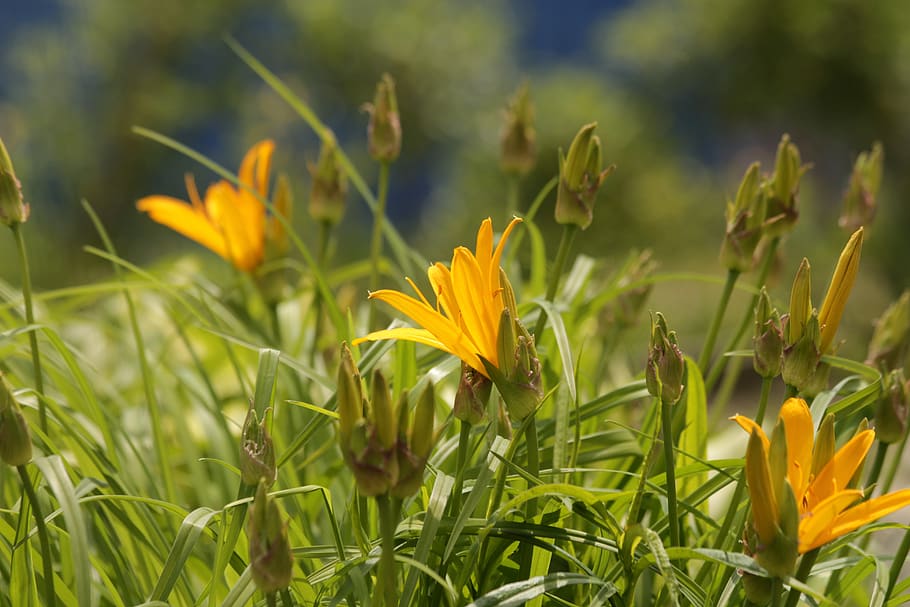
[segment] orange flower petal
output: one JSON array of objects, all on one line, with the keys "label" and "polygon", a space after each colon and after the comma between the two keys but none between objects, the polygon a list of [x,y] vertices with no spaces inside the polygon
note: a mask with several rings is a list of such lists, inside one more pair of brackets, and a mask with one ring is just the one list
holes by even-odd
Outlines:
[{"label": "orange flower petal", "polygon": [[213,224],[222,234],[226,242],[228,257],[237,267],[245,271],[253,270],[262,261],[264,242],[264,234],[261,226],[258,232],[254,231],[255,226],[251,225],[247,216],[243,213],[237,192],[227,181],[220,181],[208,188],[205,195],[205,209]]},{"label": "orange flower petal", "polygon": [[497,311],[496,320],[493,319],[486,304],[490,298],[483,280],[481,271],[476,260],[469,250],[458,246],[453,257],[451,276],[456,300],[465,324],[465,329],[472,337],[479,348],[477,352],[498,366],[496,342],[498,330],[498,317],[501,310]]},{"label": "orange flower petal", "polygon": [[782,406],[779,415],[779,419],[783,420],[785,429],[788,455],[788,478],[794,491],[798,503],[801,502],[809,483],[809,478],[811,470],[814,427],[810,411],[805,401],[799,398],[788,398]]},{"label": "orange flower petal", "polygon": [[813,508],[815,504],[838,492],[843,490],[863,461],[874,440],[874,431],[867,430],[855,436],[836,452],[832,458],[812,481],[806,492],[807,508]]},{"label": "orange flower petal", "polygon": [[229,259],[225,238],[221,232],[213,224],[201,209],[196,209],[181,200],[165,196],[147,196],[137,201],[137,207],[140,211],[147,212],[153,220],[206,247],[225,259]]},{"label": "orange flower petal", "polygon": [[758,434],[761,440],[766,453],[770,451],[770,442],[760,426],[751,419],[741,415],[736,415],[728,419],[735,422],[743,428],[746,432],[751,434],[754,429]]},{"label": "orange flower petal", "polygon": [[425,329],[406,327],[399,328],[380,330],[372,332],[363,337],[352,340],[352,345],[358,345],[366,341],[376,341],[390,339],[400,339],[423,344],[444,351],[448,351],[445,345],[441,342],[431,333]]},{"label": "orange flower petal", "polygon": [[[910,489],[904,489],[860,503],[839,514],[825,531],[815,538],[812,544],[807,545],[806,552],[853,531],[866,524],[877,520],[910,505]],[[800,551],[804,552],[801,546]]]},{"label": "orange flower petal", "polygon": [[833,521],[848,507],[863,497],[863,492],[856,490],[849,490],[837,493],[830,496],[805,513],[802,518],[799,525],[799,552],[804,553],[828,542],[837,537],[830,535]]}]

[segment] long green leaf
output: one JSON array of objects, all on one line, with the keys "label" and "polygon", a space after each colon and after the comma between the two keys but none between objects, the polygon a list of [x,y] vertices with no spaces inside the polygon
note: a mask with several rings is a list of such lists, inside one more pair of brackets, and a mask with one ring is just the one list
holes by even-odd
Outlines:
[{"label": "long green leaf", "polygon": [[209,508],[201,507],[189,513],[181,524],[158,581],[149,598],[150,601],[166,601],[185,564],[196,544],[199,537],[210,521],[218,512]]},{"label": "long green leaf", "polygon": [[548,592],[576,585],[592,585],[598,587],[611,587],[611,583],[594,576],[565,572],[558,572],[543,576],[533,577],[529,579],[504,585],[490,592],[470,603],[468,607],[517,607],[534,598]]}]

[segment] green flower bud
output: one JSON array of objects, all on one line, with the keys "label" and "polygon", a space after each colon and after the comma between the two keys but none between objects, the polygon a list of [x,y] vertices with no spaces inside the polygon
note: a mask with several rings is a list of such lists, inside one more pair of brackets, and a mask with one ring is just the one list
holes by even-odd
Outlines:
[{"label": "green flower bud", "polygon": [[402,132],[395,91],[395,82],[389,74],[384,74],[377,85],[373,104],[364,104],[365,109],[370,115],[370,120],[368,126],[368,135],[369,153],[376,160],[382,162],[391,162],[397,159],[400,153],[402,137]]},{"label": "green flower bud", "polygon": [[674,404],[680,399],[684,385],[683,380],[685,369],[684,357],[679,347],[676,332],[668,330],[665,318],[658,312],[652,319],[651,333],[646,371],[646,383],[648,390],[652,395],[661,399],[663,403]]},{"label": "green flower bud", "polygon": [[728,202],[726,212],[726,230],[720,253],[721,263],[729,269],[741,272],[751,269],[754,252],[763,234],[763,228],[767,207],[766,199],[760,186],[759,163],[753,163],[747,170],[740,185],[736,198],[733,202]]},{"label": "green flower bud", "polygon": [[29,218],[30,209],[28,204],[24,203],[21,190],[21,185],[15,174],[10,156],[1,138],[0,141],[0,221],[8,226],[25,222]]},{"label": "green flower bud", "polygon": [[371,391],[371,398],[370,402],[372,411],[371,420],[375,426],[378,440],[382,449],[389,450],[395,446],[398,439],[397,412],[393,406],[389,388],[383,374],[378,369],[373,372]]},{"label": "green flower bud", "polygon": [[799,340],[812,313],[810,264],[804,257],[798,269],[791,291],[788,323],[787,324],[786,341],[787,345],[792,346]]},{"label": "green flower bud", "polygon": [[260,423],[256,411],[251,404],[243,426],[241,437],[240,466],[242,480],[245,484],[253,486],[257,485],[262,481],[267,488],[272,486],[277,477],[277,471],[273,443],[266,426],[269,408],[265,413]]},{"label": "green flower bud", "polygon": [[[819,348],[820,334],[817,315],[813,311],[799,339],[794,343],[785,347],[783,357],[782,375],[784,382],[800,391],[809,386],[818,367],[821,355]],[[788,324],[793,320],[789,319]]]},{"label": "green flower bud", "polygon": [[482,358],[487,372],[499,391],[506,405],[510,417],[519,422],[535,411],[542,401],[543,395],[541,383],[541,368],[533,338],[517,318],[513,318],[508,308],[504,308],[501,314],[498,340],[497,344],[499,355],[499,367]]},{"label": "green flower bud", "polygon": [[755,329],[753,337],[753,365],[755,370],[761,377],[770,379],[777,376],[780,372],[782,363],[783,343],[783,334],[781,320],[777,310],[771,306],[770,299],[766,289],[762,287],[755,311]]},{"label": "green flower bud", "polygon": [[884,377],[884,386],[883,393],[878,402],[875,414],[875,426],[877,438],[884,443],[896,443],[902,439],[906,430],[910,392],[902,370],[893,370]]},{"label": "green flower bud", "polygon": [[501,138],[501,147],[500,166],[504,172],[524,175],[532,170],[536,162],[536,134],[533,124],[533,106],[531,102],[527,83],[524,83],[511,99],[505,114],[505,123]]},{"label": "green flower bud", "polygon": [[799,182],[802,176],[808,169],[808,165],[802,165],[798,148],[790,141],[789,136],[784,134],[778,147],[774,173],[767,187],[768,204],[765,228],[767,235],[774,236],[781,235],[791,230],[798,218],[798,212],[796,208],[796,199],[799,189]]},{"label": "green flower bud", "polygon": [[487,406],[492,388],[492,382],[480,372],[463,362],[461,376],[455,396],[453,408],[453,414],[458,420],[474,425],[483,421],[486,416]]},{"label": "green flower bud", "polygon": [[585,230],[593,220],[593,210],[597,193],[606,177],[614,170],[614,165],[602,170],[601,146],[600,139],[593,134],[597,123],[592,123],[582,127],[571,144],[567,156],[563,157],[560,151],[560,174],[555,211],[555,220],[561,224],[573,224]]},{"label": "green flower bud", "polygon": [[872,338],[870,342],[866,364],[882,369],[893,369],[903,366],[910,343],[910,291],[905,291],[882,315],[876,323]]},{"label": "green flower bud", "polygon": [[0,460],[11,466],[21,466],[32,460],[32,447],[28,425],[14,396],[11,387],[4,376],[0,375]]},{"label": "green flower bud", "polygon": [[[414,415],[413,425],[409,433],[399,441],[397,448],[399,473],[397,482],[391,489],[391,493],[394,497],[405,498],[410,496],[417,492],[423,481],[423,476],[426,462],[435,440],[434,424],[435,406],[435,395],[432,383],[428,383],[418,399]],[[407,401],[403,398],[400,406],[403,410],[407,411]]]},{"label": "green flower bud", "polygon": [[744,571],[741,578],[745,595],[748,601],[752,604],[759,606],[764,606],[770,604],[773,594],[773,583],[772,579],[755,575]]},{"label": "green flower bud", "polygon": [[309,213],[316,221],[334,225],[340,222],[346,209],[347,179],[346,174],[338,162],[338,152],[336,140],[331,131],[327,131],[321,145],[318,161],[316,165],[308,163],[308,170],[312,178],[312,185],[310,194]]},{"label": "green flower bud", "polygon": [[339,416],[339,439],[343,451],[347,448],[353,429],[357,423],[363,419],[364,407],[361,378],[353,359],[349,347],[343,342],[337,382],[337,408]]},{"label": "green flower bud", "polygon": [[292,579],[294,560],[287,532],[287,526],[280,508],[276,501],[266,493],[266,482],[260,482],[254,500],[251,506],[247,529],[249,548],[250,566],[254,583],[264,593],[269,594],[288,588]]},{"label": "green flower bud", "polygon": [[838,223],[842,227],[852,232],[861,227],[869,225],[873,219],[876,211],[876,199],[881,183],[883,168],[883,148],[880,142],[876,142],[870,151],[860,153],[855,162],[848,188],[843,201],[844,205],[842,213]]},{"label": "green flower bud", "polygon": [[812,477],[816,476],[833,457],[836,449],[836,441],[834,425],[835,414],[828,413],[824,418],[818,429],[813,445],[812,456],[812,465],[810,475]]}]

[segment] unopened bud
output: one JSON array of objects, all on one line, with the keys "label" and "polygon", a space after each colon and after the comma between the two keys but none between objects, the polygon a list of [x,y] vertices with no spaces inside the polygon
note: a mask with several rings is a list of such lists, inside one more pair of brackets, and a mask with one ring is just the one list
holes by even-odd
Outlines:
[{"label": "unopened bud", "polygon": [[363,419],[364,408],[361,377],[354,362],[349,347],[343,342],[337,381],[337,407],[339,418],[339,438],[343,451],[349,441],[353,430],[356,424]]},{"label": "unopened bud", "polygon": [[380,370],[376,369],[373,374],[371,388],[371,420],[375,426],[377,437],[382,448],[388,450],[394,447],[398,439],[398,417],[392,403],[392,399],[387,382]]},{"label": "unopened bud", "polygon": [[12,388],[4,377],[0,374],[0,460],[11,466],[21,466],[32,460],[32,448],[29,429],[20,407],[13,394]]},{"label": "unopened bud", "polygon": [[482,358],[486,370],[505,402],[510,417],[519,422],[535,411],[542,401],[543,395],[541,383],[541,368],[533,338],[518,319],[512,317],[508,308],[504,308],[501,314],[498,343],[499,367]]},{"label": "unopened bud", "polygon": [[876,322],[874,331],[870,342],[866,364],[882,369],[894,369],[902,366],[910,344],[910,291],[905,291],[898,300],[889,307]]},{"label": "unopened bud", "polygon": [[741,579],[746,598],[750,604],[758,606],[769,605],[774,595],[774,584],[771,578],[758,576],[743,570]]},{"label": "unopened bud", "polygon": [[462,421],[474,425],[483,421],[486,416],[487,406],[492,388],[492,382],[481,372],[462,362],[461,376],[456,393],[453,406],[453,416]]},{"label": "unopened bud", "polygon": [[285,589],[291,584],[294,560],[287,531],[287,526],[280,508],[275,500],[267,494],[266,482],[260,482],[254,500],[251,506],[247,530],[249,546],[250,567],[253,579],[258,589],[267,595]]},{"label": "unopened bud", "polygon": [[810,265],[807,259],[803,258],[798,270],[791,289],[786,337],[786,343],[792,346],[800,339],[812,314]]},{"label": "unopened bud", "polygon": [[20,183],[15,173],[11,159],[1,138],[0,141],[0,222],[10,226],[25,222],[29,216],[29,205],[24,203]]},{"label": "unopened bud", "polygon": [[893,370],[884,377],[883,392],[876,407],[875,418],[875,425],[876,435],[882,443],[896,443],[902,439],[906,430],[908,411],[910,404],[910,392],[902,370]]},{"label": "unopened bud", "polygon": [[855,162],[847,191],[844,196],[844,204],[842,214],[838,222],[840,226],[852,232],[861,227],[869,225],[873,219],[876,211],[876,199],[881,183],[883,167],[883,148],[881,144],[876,142],[870,151],[860,153]]},{"label": "unopened bud", "polygon": [[402,137],[402,133],[395,89],[395,82],[389,74],[384,74],[377,84],[374,100],[372,104],[365,104],[364,107],[370,115],[370,120],[368,126],[368,135],[369,153],[376,160],[382,162],[391,162],[397,159],[400,153]]},{"label": "unopened bud", "polygon": [[755,329],[753,337],[753,365],[755,370],[761,377],[770,379],[777,376],[780,372],[782,363],[783,343],[783,336],[781,320],[777,311],[771,304],[767,291],[763,286],[761,290],[755,312]]},{"label": "unopened bud", "polygon": [[674,404],[680,399],[684,385],[685,361],[679,346],[676,332],[668,330],[665,318],[658,312],[652,318],[651,333],[646,371],[646,384],[649,392],[654,396],[660,398],[663,403]]},{"label": "unopened bud", "polygon": [[310,194],[309,213],[316,221],[333,225],[341,221],[346,208],[347,178],[346,174],[338,162],[337,145],[334,135],[328,130],[322,141],[317,165],[308,164],[308,170],[312,178],[312,185]]},{"label": "unopened bud", "polygon": [[604,180],[615,169],[612,165],[603,170],[602,164],[600,139],[593,133],[597,123],[592,123],[582,127],[571,144],[567,155],[563,158],[560,151],[560,173],[555,212],[556,222],[562,224],[573,224],[585,230],[593,220],[593,209],[597,194]]},{"label": "unopened bud", "polygon": [[500,166],[504,172],[525,175],[534,167],[536,160],[536,134],[533,124],[533,108],[530,98],[528,84],[524,83],[511,99],[505,114],[505,124],[501,138],[501,147]]},{"label": "unopened bud", "polygon": [[255,410],[251,404],[244,424],[241,436],[240,467],[242,480],[245,484],[253,486],[257,485],[262,481],[268,489],[274,483],[277,477],[277,471],[273,443],[266,426],[269,409],[265,412],[261,423]]},{"label": "unopened bud", "polygon": [[802,176],[808,169],[808,165],[802,165],[798,148],[790,141],[789,136],[784,134],[778,147],[774,173],[768,187],[768,203],[766,225],[766,234],[774,236],[783,234],[791,230],[798,218],[798,211],[796,207],[796,200],[799,189],[799,183]]},{"label": "unopened bud", "polygon": [[[399,441],[397,447],[399,476],[396,483],[391,489],[391,493],[394,497],[403,498],[409,497],[417,491],[422,483],[425,466],[435,438],[434,427],[435,403],[435,396],[432,383],[428,383],[418,399],[410,432]],[[404,391],[400,406],[402,410],[407,410],[406,394]]]},{"label": "unopened bud", "polygon": [[747,271],[752,265],[753,255],[763,233],[767,204],[764,194],[760,186],[759,163],[753,163],[745,173],[734,201],[727,204],[726,215],[726,229],[720,255],[722,264],[729,269],[740,272]]},{"label": "unopened bud", "polygon": [[850,238],[841,253],[823,302],[819,312],[819,319],[821,334],[820,349],[823,354],[828,353],[830,349],[858,271],[863,240],[863,228],[859,228]]},{"label": "unopened bud", "polygon": [[[806,324],[802,333],[795,343],[785,347],[783,356],[782,377],[786,384],[795,388],[799,391],[810,385],[821,357],[819,348],[820,334],[817,314],[813,313]],[[788,320],[788,325],[792,321]]]}]

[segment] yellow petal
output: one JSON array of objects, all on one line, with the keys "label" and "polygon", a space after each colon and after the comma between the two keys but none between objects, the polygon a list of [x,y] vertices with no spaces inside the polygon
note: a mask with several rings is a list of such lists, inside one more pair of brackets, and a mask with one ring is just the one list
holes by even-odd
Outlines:
[{"label": "yellow petal", "polygon": [[259,225],[259,232],[255,231],[255,226],[250,223],[249,219],[242,211],[237,192],[227,181],[220,181],[208,188],[205,197],[205,209],[213,225],[221,232],[226,243],[228,257],[235,266],[245,271],[251,271],[262,261],[264,241],[263,226]]},{"label": "yellow petal", "polygon": [[801,543],[799,552],[804,552],[820,546],[857,529],[862,526],[910,505],[910,489],[904,489],[860,503],[840,513],[816,536],[811,541],[807,541],[805,550],[802,545],[802,524],[800,528]]},{"label": "yellow petal", "polygon": [[770,442],[760,426],[751,419],[741,415],[736,415],[728,419],[735,422],[743,428],[748,433],[756,432],[761,440],[766,453],[770,450]]},{"label": "yellow petal", "polygon": [[437,339],[430,332],[425,329],[406,327],[399,327],[399,328],[379,330],[370,333],[365,336],[353,340],[351,345],[358,345],[366,341],[375,341],[391,339],[399,339],[416,342],[422,344],[445,351],[448,351],[445,345]]},{"label": "yellow petal", "polygon": [[806,493],[807,509],[814,509],[815,505],[829,497],[843,490],[863,461],[874,440],[874,430],[866,430],[853,437],[840,449],[836,452],[832,458],[811,482]]},{"label": "yellow petal", "polygon": [[798,398],[790,398],[782,405],[779,415],[779,419],[783,420],[787,439],[788,467],[787,475],[794,492],[798,506],[802,501],[802,497],[805,493],[809,483],[809,478],[811,470],[814,427],[810,411],[805,401]]},{"label": "yellow petal", "polygon": [[488,217],[482,222],[477,234],[475,256],[484,273],[487,280],[485,284],[489,284],[489,263],[492,259],[493,251],[493,231],[491,218]]},{"label": "yellow petal", "polygon": [[482,279],[481,271],[475,258],[466,247],[457,247],[453,257],[451,275],[456,300],[465,324],[465,329],[479,348],[477,352],[498,366],[498,355],[496,345],[496,337],[498,332],[499,310],[494,318],[485,304],[489,302],[490,296]]},{"label": "yellow petal", "polygon": [[758,430],[753,429],[750,435],[746,455],[746,477],[751,500],[754,526],[761,542],[766,545],[771,543],[777,534],[778,524],[778,508],[773,486],[768,459],[768,454]]},{"label": "yellow petal", "polygon": [[512,231],[518,224],[522,222],[522,218],[514,217],[504,231],[497,245],[490,263],[491,273],[491,285],[494,291],[498,291],[499,283],[499,278],[498,271],[500,267],[501,259],[505,245]]},{"label": "yellow petal", "polygon": [[857,490],[840,491],[830,496],[816,505],[810,510],[804,513],[799,526],[799,552],[804,553],[833,539],[838,536],[831,535],[832,524],[839,515],[852,504],[862,498],[862,492]]},{"label": "yellow petal", "polygon": [[265,199],[268,195],[268,181],[274,145],[273,140],[263,140],[253,145],[242,160],[238,176],[240,181],[256,191]]},{"label": "yellow petal", "polygon": [[147,212],[152,219],[193,240],[211,250],[222,257],[229,260],[226,244],[223,234],[213,224],[201,209],[197,209],[177,199],[165,196],[150,196],[140,199],[137,203],[137,207],[140,211]]},{"label": "yellow petal", "polygon": [[454,291],[451,278],[451,274],[448,268],[440,263],[436,263],[428,269],[428,277],[439,305],[447,316],[459,327],[463,329],[464,325],[458,305],[454,295]]}]

